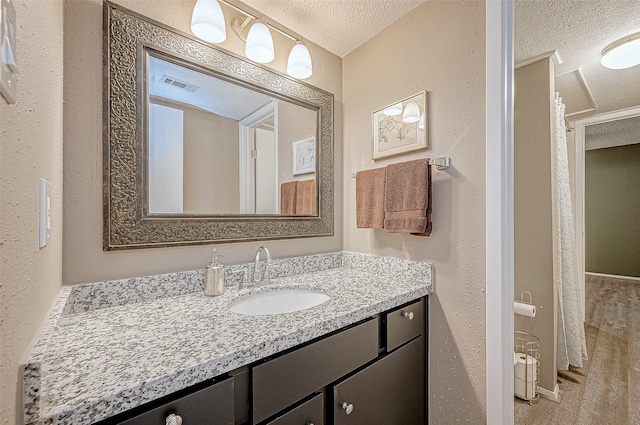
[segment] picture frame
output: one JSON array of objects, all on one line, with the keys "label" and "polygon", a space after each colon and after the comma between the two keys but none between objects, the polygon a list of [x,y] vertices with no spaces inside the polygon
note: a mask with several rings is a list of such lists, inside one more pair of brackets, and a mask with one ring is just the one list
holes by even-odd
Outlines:
[{"label": "picture frame", "polygon": [[293,175],[299,175],[311,173],[315,173],[316,169],[316,151],[315,136],[310,136],[292,143],[293,157]]},{"label": "picture frame", "polygon": [[429,134],[427,94],[429,93],[425,90],[372,112],[372,160],[394,156],[428,148],[428,132]]}]

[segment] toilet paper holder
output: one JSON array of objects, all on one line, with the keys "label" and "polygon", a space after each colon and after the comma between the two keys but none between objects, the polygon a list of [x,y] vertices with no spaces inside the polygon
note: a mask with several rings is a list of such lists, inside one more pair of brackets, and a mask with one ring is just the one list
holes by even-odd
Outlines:
[{"label": "toilet paper holder", "polygon": [[[539,382],[540,352],[540,339],[533,332],[533,317],[516,314],[519,318],[520,327],[514,331],[514,351],[515,355],[514,366],[514,388],[515,396],[526,401],[531,405],[538,401],[537,386]],[[521,293],[519,302],[525,304],[533,306],[533,298],[530,292],[525,291]]]}]

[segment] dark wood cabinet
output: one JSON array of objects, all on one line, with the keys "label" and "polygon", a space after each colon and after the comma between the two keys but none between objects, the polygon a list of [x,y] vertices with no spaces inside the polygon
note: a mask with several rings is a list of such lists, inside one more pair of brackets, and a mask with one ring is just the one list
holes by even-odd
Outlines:
[{"label": "dark wood cabinet", "polygon": [[168,415],[180,415],[183,425],[372,425],[424,425],[427,417],[426,400],[427,307],[425,298],[421,298],[320,338],[253,364],[235,370],[212,380],[178,392],[103,421],[100,425],[166,425]]},{"label": "dark wood cabinet", "polygon": [[425,425],[425,338],[421,337],[394,351],[352,376],[333,386],[333,413],[334,425],[368,425],[373,424],[396,425]]},{"label": "dark wood cabinet", "polygon": [[234,425],[234,405],[233,401],[234,387],[232,377],[220,382],[209,386],[139,414],[127,420],[115,422],[120,425],[167,425],[167,419],[171,414],[179,415],[184,425],[194,424],[203,425]]}]

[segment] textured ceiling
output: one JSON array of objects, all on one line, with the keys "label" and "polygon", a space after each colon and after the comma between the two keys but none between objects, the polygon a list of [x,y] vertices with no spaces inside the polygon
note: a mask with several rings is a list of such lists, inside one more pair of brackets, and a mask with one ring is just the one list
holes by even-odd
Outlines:
[{"label": "textured ceiling", "polygon": [[598,124],[590,125],[585,128],[585,149],[589,150],[636,144],[640,144],[640,117],[630,118],[610,121]]},{"label": "textured ceiling", "polygon": [[601,52],[607,45],[620,38],[640,31],[640,0],[515,0],[515,21],[514,52],[516,64],[557,49],[564,63],[556,67],[557,74],[572,70],[581,65],[588,84],[592,91],[599,108],[595,111],[573,117],[577,119],[596,114],[633,107],[640,105],[640,66],[624,70],[610,70],[600,65]]},{"label": "textured ceiling", "polygon": [[386,27],[425,1],[426,0],[242,0],[247,4],[261,13],[289,28],[312,42],[341,57],[346,55],[374,36]]},{"label": "textured ceiling", "polygon": [[[155,96],[189,105],[238,121],[243,119],[272,101],[270,97],[260,93],[184,67],[150,56],[149,63],[149,95]],[[185,83],[200,87],[194,92],[190,92],[183,89],[163,82],[163,75]]]}]

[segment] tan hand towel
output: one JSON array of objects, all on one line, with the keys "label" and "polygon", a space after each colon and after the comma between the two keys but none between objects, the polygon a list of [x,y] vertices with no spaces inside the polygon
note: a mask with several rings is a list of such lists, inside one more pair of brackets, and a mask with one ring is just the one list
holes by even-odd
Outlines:
[{"label": "tan hand towel", "polygon": [[432,230],[431,215],[431,171],[428,158],[418,160],[389,165],[386,170],[385,197],[385,216],[384,227],[386,232],[393,233],[409,233],[422,236],[429,236]]},{"label": "tan hand towel", "polygon": [[384,198],[385,176],[385,168],[378,168],[369,170],[361,171],[356,174],[356,216],[357,228],[384,228]]},{"label": "tan hand towel", "polygon": [[300,181],[297,182],[296,209],[296,215],[317,215],[316,183],[314,178],[310,180]]},{"label": "tan hand towel", "polygon": [[292,215],[296,214],[296,205],[297,185],[298,181],[289,181],[281,184],[280,207],[280,214],[288,215]]}]

